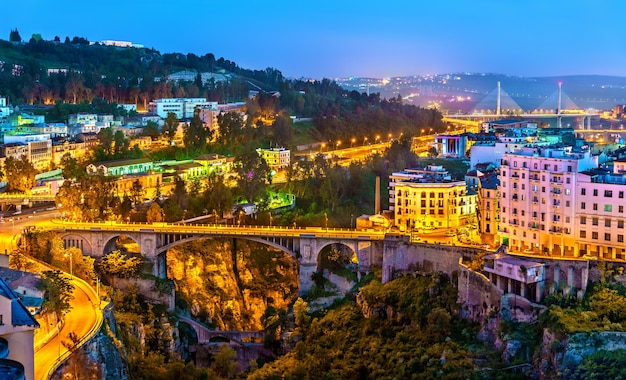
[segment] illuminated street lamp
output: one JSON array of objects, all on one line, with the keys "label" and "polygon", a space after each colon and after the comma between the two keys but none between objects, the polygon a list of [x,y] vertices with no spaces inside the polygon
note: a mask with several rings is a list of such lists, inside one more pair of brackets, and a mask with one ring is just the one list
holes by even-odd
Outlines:
[{"label": "illuminated street lamp", "polygon": [[324,144],[323,142],[321,145],[320,153],[323,151],[326,146],[325,142]]},{"label": "illuminated street lamp", "polygon": [[368,139],[368,137],[364,137],[363,144],[364,145],[365,145]]},{"label": "illuminated street lamp", "polygon": [[375,140],[376,145],[380,139],[380,135],[376,135]]},{"label": "illuminated street lamp", "polygon": [[243,212],[243,210],[240,210],[239,213],[239,227],[241,227],[242,218]]},{"label": "illuminated street lamp", "polygon": [[65,257],[68,257],[69,255],[70,263],[70,272],[72,280],[73,278],[73,258],[71,253],[67,253],[69,254],[65,254]]},{"label": "illuminated street lamp", "polygon": [[339,147],[341,144],[341,140],[338,140],[336,143],[336,150],[340,148]]},{"label": "illuminated street lamp", "polygon": [[351,146],[352,148],[354,144],[356,140],[357,139],[353,138],[351,140]]},{"label": "illuminated street lamp", "polygon": [[388,135],[388,141],[391,142],[392,135],[390,132]]}]

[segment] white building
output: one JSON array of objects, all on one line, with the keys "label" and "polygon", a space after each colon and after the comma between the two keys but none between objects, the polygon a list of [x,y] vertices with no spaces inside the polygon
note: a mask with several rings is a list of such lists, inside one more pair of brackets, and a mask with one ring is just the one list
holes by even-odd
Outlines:
[{"label": "white building", "polygon": [[149,103],[147,111],[155,113],[162,118],[167,118],[168,113],[172,112],[176,115],[178,119],[189,119],[193,117],[195,107],[205,108],[217,110],[217,102],[209,102],[204,98],[165,98],[161,99],[157,99]]},{"label": "white building", "polygon": [[[25,147],[27,159],[31,162],[36,169],[40,170],[48,168],[52,160],[52,141],[49,134],[27,134],[25,135],[5,135],[4,139],[6,146],[12,146],[21,145]],[[8,155],[6,148],[5,150],[5,155]],[[14,157],[18,159],[22,157]]]},{"label": "white building", "polygon": [[581,181],[581,172],[597,167],[597,158],[591,156],[589,152],[573,153],[567,149],[554,149],[524,148],[516,152],[503,154],[500,169],[500,232],[504,239],[508,241],[509,251],[548,255],[577,257],[581,255],[576,232],[577,228],[576,217],[579,204],[577,187]]}]

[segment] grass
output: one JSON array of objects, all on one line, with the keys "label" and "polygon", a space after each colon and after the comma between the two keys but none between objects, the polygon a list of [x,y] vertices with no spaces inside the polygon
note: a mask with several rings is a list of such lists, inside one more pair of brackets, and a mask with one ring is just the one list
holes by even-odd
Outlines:
[{"label": "grass", "polygon": [[312,132],[314,127],[312,121],[301,121],[303,122],[294,123],[295,135],[294,133],[293,144],[294,146],[310,144],[318,142],[317,140],[312,137]]}]

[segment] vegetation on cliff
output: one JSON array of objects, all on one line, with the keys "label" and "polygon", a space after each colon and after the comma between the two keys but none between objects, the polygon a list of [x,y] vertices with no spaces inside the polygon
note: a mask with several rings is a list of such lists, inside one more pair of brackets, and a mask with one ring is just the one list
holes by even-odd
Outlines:
[{"label": "vegetation on cliff", "polygon": [[302,304],[298,308],[296,319],[297,326],[295,338],[299,340],[292,351],[275,361],[267,364],[250,375],[249,379],[315,379],[332,378],[351,379],[384,378],[469,378],[476,371],[465,345],[470,327],[454,316],[456,309],[456,291],[446,276],[438,274],[430,277],[403,277],[383,285],[376,280],[363,287],[357,302],[350,302],[319,317],[310,319],[302,315]]}]

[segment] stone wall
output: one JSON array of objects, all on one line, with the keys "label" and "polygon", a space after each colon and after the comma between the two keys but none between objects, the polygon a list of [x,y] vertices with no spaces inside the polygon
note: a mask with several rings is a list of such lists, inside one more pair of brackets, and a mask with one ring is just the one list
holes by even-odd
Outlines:
[{"label": "stone wall", "polygon": [[453,273],[459,269],[459,259],[463,258],[466,261],[472,260],[479,252],[485,252],[484,250],[473,248],[434,244],[412,244],[407,239],[397,238],[395,239],[386,239],[384,248],[382,274],[382,282],[386,283],[394,278],[394,272],[399,271],[415,270],[419,272],[424,272],[428,273],[441,272],[445,273],[453,277]]},{"label": "stone wall", "polygon": [[138,287],[138,292],[144,296],[149,301],[167,306],[168,310],[174,310],[175,304],[175,292],[173,288],[170,294],[161,294],[154,290],[155,280],[136,278],[115,278],[114,283],[115,288],[121,291],[125,291],[129,286],[134,285]]},{"label": "stone wall", "polygon": [[462,306],[461,313],[461,317],[478,322],[482,322],[486,320],[490,314],[499,312],[501,308],[501,301],[503,292],[496,286],[485,276],[470,269],[466,266],[459,262],[458,267],[459,272],[458,279],[458,288],[459,302]]}]

